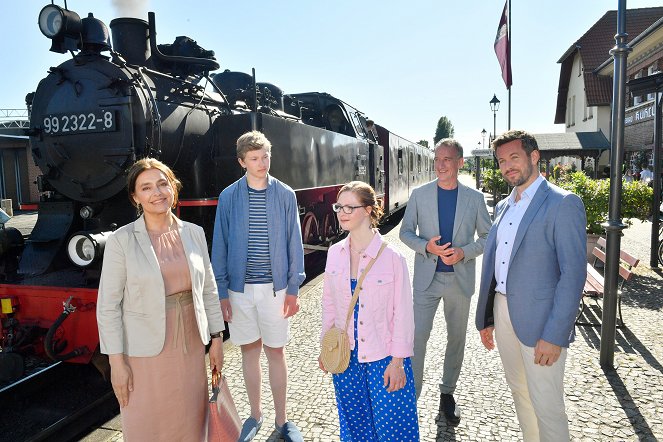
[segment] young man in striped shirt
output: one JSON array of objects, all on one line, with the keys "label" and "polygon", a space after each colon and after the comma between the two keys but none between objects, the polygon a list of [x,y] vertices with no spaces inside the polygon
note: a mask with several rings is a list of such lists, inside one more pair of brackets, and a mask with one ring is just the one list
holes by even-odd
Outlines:
[{"label": "young man in striped shirt", "polygon": [[241,136],[237,142],[238,161],[246,172],[244,176],[221,192],[217,208],[212,250],[212,262],[218,287],[224,319],[229,325],[231,341],[241,347],[243,374],[252,413],[243,425],[239,441],[250,441],[256,436],[263,422],[261,403],[261,377],[260,356],[263,348],[269,364],[269,379],[275,406],[275,425],[286,441],[304,441],[295,423],[286,420],[287,367],[284,349],[289,337],[288,318],[299,311],[298,290],[305,277],[304,258],[296,196],[291,188],[270,175],[271,143],[260,131],[252,131]]}]

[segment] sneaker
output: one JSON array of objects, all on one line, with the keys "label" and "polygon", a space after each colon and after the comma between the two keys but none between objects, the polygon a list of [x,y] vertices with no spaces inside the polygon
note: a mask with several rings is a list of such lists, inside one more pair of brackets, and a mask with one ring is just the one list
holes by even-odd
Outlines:
[{"label": "sneaker", "polygon": [[283,426],[279,427],[275,422],[275,428],[279,433],[285,442],[304,442],[303,436],[298,428],[294,423],[290,422],[286,422]]},{"label": "sneaker", "polygon": [[252,417],[247,418],[244,422],[238,441],[239,442],[248,442],[254,439],[261,427],[263,422],[263,418],[262,415],[258,421]]},{"label": "sneaker", "polygon": [[444,414],[448,424],[456,426],[460,421],[460,414],[461,416],[460,408],[456,406],[456,402],[452,394],[441,393],[440,398],[440,410],[441,414]]}]

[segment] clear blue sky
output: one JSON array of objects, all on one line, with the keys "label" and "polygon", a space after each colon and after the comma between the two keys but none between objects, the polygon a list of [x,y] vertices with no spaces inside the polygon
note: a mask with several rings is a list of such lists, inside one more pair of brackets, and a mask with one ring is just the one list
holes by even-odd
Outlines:
[{"label": "clear blue sky", "polygon": [[[497,114],[497,133],[507,129],[507,94],[493,48],[493,43],[504,1],[470,1],[416,0],[393,2],[372,0],[356,1],[314,2],[301,0],[269,1],[150,0],[142,9],[156,12],[158,43],[170,43],[177,35],[188,35],[205,48],[214,50],[222,69],[246,71],[256,68],[257,79],[275,84],[288,93],[315,91],[327,92],[353,105],[390,130],[414,141],[425,139],[431,141],[439,118],[444,115],[454,123],[456,135],[468,152],[480,143],[482,127],[492,133],[494,119],[488,103],[495,92],[503,104]],[[617,8],[618,1],[574,0],[522,1],[512,0],[512,128],[522,128],[536,133],[565,131],[563,125],[553,125],[560,66],[556,61],[582,34],[608,10]],[[38,12],[50,1],[24,0],[1,0],[0,5],[0,108],[23,108],[26,93],[33,91],[50,66],[56,66],[70,56],[48,52],[51,42],[41,34],[37,25]],[[89,11],[107,24],[118,15],[111,0],[68,0],[68,7],[84,17]],[[633,0],[626,2],[629,8],[660,6],[662,0]],[[64,0],[57,0],[55,4],[64,5]],[[133,0],[124,3],[141,3]]]}]

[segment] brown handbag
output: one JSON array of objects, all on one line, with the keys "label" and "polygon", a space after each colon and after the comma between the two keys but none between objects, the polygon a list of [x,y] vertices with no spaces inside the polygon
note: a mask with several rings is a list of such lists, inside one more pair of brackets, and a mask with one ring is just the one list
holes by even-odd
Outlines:
[{"label": "brown handbag", "polygon": [[209,400],[208,411],[208,442],[236,442],[239,438],[241,427],[241,420],[237,411],[225,378],[215,370],[212,373],[212,394]]},{"label": "brown handbag", "polygon": [[350,347],[349,338],[346,330],[353,315],[354,308],[358,298],[364,278],[374,263],[387,245],[384,241],[375,258],[370,261],[365,268],[355,288],[353,297],[351,301],[346,319],[345,326],[343,329],[334,326],[327,331],[322,338],[321,347],[321,361],[326,371],[333,374],[343,373],[349,365],[350,353]]}]

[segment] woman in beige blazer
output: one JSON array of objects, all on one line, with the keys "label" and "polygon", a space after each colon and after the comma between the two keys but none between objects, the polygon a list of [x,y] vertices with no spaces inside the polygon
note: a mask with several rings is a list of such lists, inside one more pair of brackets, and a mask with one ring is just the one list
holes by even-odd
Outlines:
[{"label": "woman in beige blazer", "polygon": [[155,159],[147,158],[135,163],[128,172],[128,187],[129,199],[142,215],[136,220],[112,233],[106,243],[98,298],[97,313],[101,352],[109,355],[112,385],[121,407],[124,441],[188,440],[196,441],[205,439],[205,419],[207,396],[207,375],[205,367],[205,345],[211,340],[209,355],[211,369],[221,370],[223,362],[223,345],[221,337],[224,326],[216,285],[209,258],[205,235],[201,227],[178,219],[172,213],[181,184],[167,166]]}]

